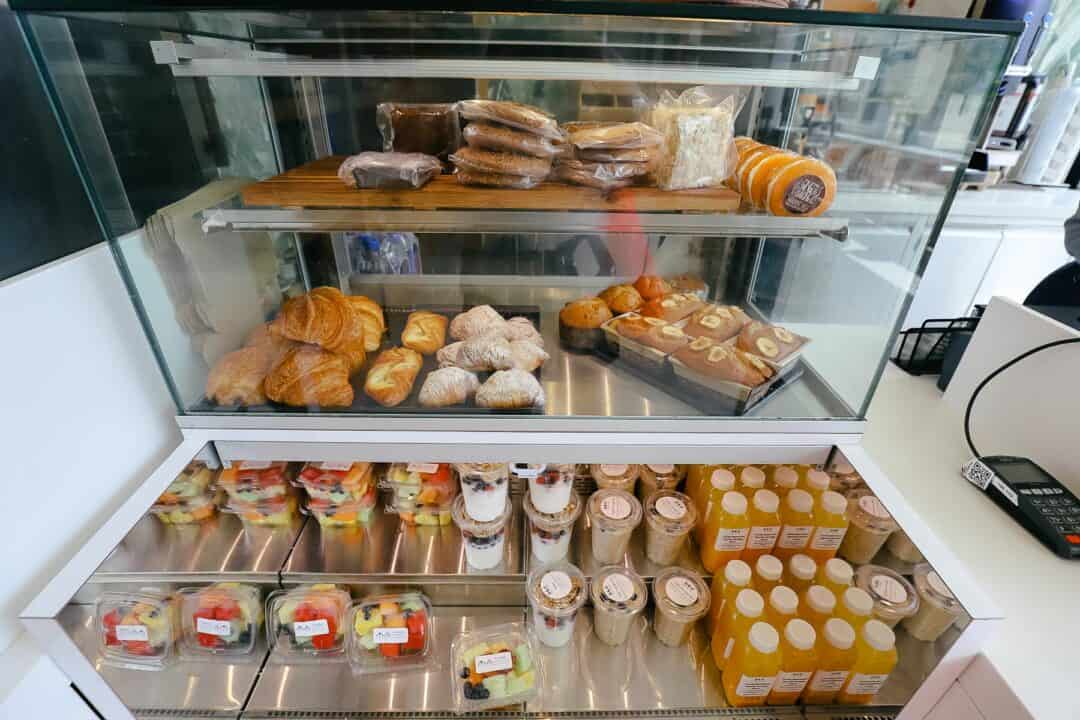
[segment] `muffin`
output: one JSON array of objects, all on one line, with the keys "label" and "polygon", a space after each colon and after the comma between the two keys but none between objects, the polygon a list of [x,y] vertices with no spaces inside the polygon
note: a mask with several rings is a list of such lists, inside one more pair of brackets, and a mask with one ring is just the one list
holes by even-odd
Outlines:
[{"label": "muffin", "polygon": [[737,345],[740,350],[762,357],[774,362],[781,362],[797,350],[803,343],[803,339],[784,328],[753,321],[745,326],[738,335]]},{"label": "muffin", "polygon": [[567,347],[580,350],[592,350],[598,347],[602,339],[601,326],[613,317],[606,303],[598,297],[577,299],[567,304],[560,310],[559,317],[560,340]]},{"label": "muffin", "polygon": [[632,285],[615,285],[604,290],[599,296],[607,305],[613,314],[618,315],[638,310],[644,302],[640,294]]},{"label": "muffin", "polygon": [[689,344],[674,353],[674,358],[690,369],[714,379],[732,382],[751,387],[756,387],[772,377],[774,373],[770,367],[759,358],[727,345],[723,345],[705,337],[698,337]]},{"label": "muffin", "polygon": [[735,336],[747,325],[751,322],[751,318],[740,308],[736,306],[727,306],[709,305],[694,313],[690,318],[684,329],[687,334],[693,337],[705,337],[718,342],[723,342]]},{"label": "muffin", "polygon": [[645,301],[661,297],[670,293],[671,289],[666,281],[658,276],[642,275],[634,282],[634,287]]},{"label": "muffin", "polygon": [[643,316],[660,318],[670,322],[676,322],[685,318],[701,308],[704,303],[698,296],[690,294],[670,294],[660,298],[654,298],[643,305],[640,312]]}]

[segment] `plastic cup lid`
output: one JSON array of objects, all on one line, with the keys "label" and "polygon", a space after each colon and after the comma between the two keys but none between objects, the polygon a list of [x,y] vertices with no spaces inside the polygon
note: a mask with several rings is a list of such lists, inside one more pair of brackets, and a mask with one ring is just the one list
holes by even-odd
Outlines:
[{"label": "plastic cup lid", "polygon": [[824,567],[825,577],[831,582],[840,585],[850,585],[854,574],[852,566],[847,562],[839,558],[831,558],[826,561]]},{"label": "plastic cup lid", "polygon": [[650,495],[646,500],[644,506],[645,517],[650,527],[672,535],[684,535],[692,529],[697,520],[697,510],[690,498],[682,493],[670,490],[661,490]]},{"label": "plastic cup lid", "polygon": [[812,580],[816,573],[816,564],[813,559],[804,554],[800,553],[791,557],[789,561],[789,569],[794,576],[802,580]]},{"label": "plastic cup lid", "polygon": [[752,572],[750,566],[745,562],[741,560],[731,560],[725,565],[724,576],[727,583],[740,587],[745,587],[751,582]]},{"label": "plastic cup lid", "polygon": [[855,632],[851,625],[843,619],[835,618],[829,618],[824,625],[824,636],[827,642],[834,647],[843,650],[851,648],[855,641]]},{"label": "plastic cup lid", "polygon": [[921,563],[913,568],[913,578],[915,586],[922,600],[930,602],[946,611],[958,614],[962,611],[961,605],[938,574],[928,563]]},{"label": "plastic cup lid", "polygon": [[797,612],[798,606],[798,597],[794,590],[788,587],[780,585],[773,588],[769,596],[769,602],[772,607],[782,615],[793,615]]},{"label": "plastic cup lid", "polygon": [[710,603],[709,589],[700,575],[692,571],[677,567],[669,567],[659,572],[654,580],[654,597],[658,609],[668,615],[674,616],[684,622],[692,622],[703,616],[708,610]]},{"label": "plastic cup lid", "polygon": [[741,485],[750,488],[763,488],[765,481],[765,473],[758,467],[748,466],[741,469],[739,480]]},{"label": "plastic cup lid", "polygon": [[853,492],[848,496],[847,515],[852,522],[861,527],[880,533],[890,533],[898,529],[898,525],[882,502],[868,490],[861,489]]},{"label": "plastic cup lid", "polygon": [[806,491],[799,489],[794,489],[787,494],[785,499],[786,505],[796,512],[805,514],[811,512],[813,508],[813,497]]},{"label": "plastic cup lid", "polygon": [[850,587],[843,591],[842,600],[845,607],[854,614],[860,616],[869,616],[873,610],[873,600],[867,592],[859,588]]},{"label": "plastic cup lid", "polygon": [[779,636],[776,630],[770,624],[763,622],[756,622],[751,627],[748,636],[750,644],[759,652],[765,654],[771,654],[777,650],[779,643]]},{"label": "plastic cup lid", "polygon": [[543,513],[537,510],[531,499],[530,495],[526,492],[523,502],[523,508],[532,525],[543,530],[553,531],[572,526],[582,511],[582,503],[577,493],[571,492],[567,506],[560,513]]},{"label": "plastic cup lid", "polygon": [[815,469],[807,470],[806,479],[807,485],[814,490],[823,491],[828,490],[830,483],[830,479],[828,474],[823,471]]},{"label": "plastic cup lid", "polygon": [[864,638],[869,645],[876,650],[882,652],[887,652],[895,647],[895,635],[892,629],[883,622],[873,619],[866,622],[862,629],[862,633]]},{"label": "plastic cup lid", "polygon": [[673,464],[646,464],[644,467],[650,470],[654,474],[659,476],[678,475],[679,473],[678,468]]},{"label": "plastic cup lid", "polygon": [[848,504],[846,498],[842,495],[833,491],[826,490],[821,496],[821,506],[824,511],[830,514],[837,515],[841,515],[845,513]]},{"label": "plastic cup lid", "polygon": [[495,479],[502,477],[508,477],[509,470],[507,463],[459,463],[454,466],[461,476],[479,477]]},{"label": "plastic cup lid", "polygon": [[833,593],[825,587],[818,585],[813,585],[806,590],[806,601],[808,606],[813,610],[819,613],[830,614],[835,610],[836,599]]},{"label": "plastic cup lid", "polygon": [[568,563],[559,563],[534,569],[528,576],[527,587],[530,603],[546,615],[561,617],[572,615],[583,605],[588,596],[588,584],[583,573],[576,567]]},{"label": "plastic cup lid", "polygon": [[724,468],[717,468],[711,473],[710,480],[710,484],[713,489],[724,492],[733,490],[735,482],[735,476],[731,471]]},{"label": "plastic cup lid", "polygon": [[783,570],[783,566],[780,560],[774,556],[770,555],[763,555],[758,558],[755,564],[756,573],[766,580],[773,582],[777,581],[781,578]]},{"label": "plastic cup lid", "polygon": [[898,573],[879,565],[863,565],[856,571],[855,584],[869,594],[874,602],[875,614],[891,617],[908,617],[917,611],[919,604],[919,598],[913,586]]},{"label": "plastic cup lid", "polygon": [[621,566],[607,566],[595,574],[591,583],[590,594],[594,606],[600,607],[609,612],[617,612],[631,615],[642,611],[647,601],[647,587],[644,580],[635,572]]},{"label": "plastic cup lid", "polygon": [[747,509],[747,502],[745,497],[739,492],[729,491],[724,494],[721,505],[724,512],[730,515],[742,515],[746,513]]},{"label": "plastic cup lid", "polygon": [[625,491],[613,488],[599,490],[591,495],[588,502],[588,513],[591,522],[597,524],[606,529],[635,528],[641,521],[643,512],[640,502],[631,494]]},{"label": "plastic cup lid", "polygon": [[796,471],[790,467],[786,466],[780,466],[774,470],[773,476],[775,484],[790,490],[796,488],[798,480],[798,475]]},{"label": "plastic cup lid", "polygon": [[788,621],[784,629],[784,636],[791,645],[800,650],[809,650],[814,647],[816,640],[816,633],[812,625],[804,620],[796,618]]},{"label": "plastic cup lid", "polygon": [[597,476],[610,479],[616,479],[628,481],[632,479],[636,479],[639,475],[639,465],[617,464],[593,464],[588,467],[590,467],[590,472],[595,479]]},{"label": "plastic cup lid", "polygon": [[458,495],[455,499],[451,509],[452,517],[456,525],[463,531],[479,537],[489,537],[497,534],[503,530],[512,512],[512,508],[509,498],[506,499],[503,511],[492,521],[478,521],[468,516],[465,507],[465,500],[463,495]]},{"label": "plastic cup lid", "polygon": [[779,508],[779,497],[771,491],[767,490],[758,490],[754,493],[753,500],[753,504],[756,510],[766,513],[776,513]]},{"label": "plastic cup lid", "polygon": [[743,589],[736,595],[736,610],[741,616],[754,618],[760,617],[764,610],[764,601],[761,595],[757,591],[750,589]]}]

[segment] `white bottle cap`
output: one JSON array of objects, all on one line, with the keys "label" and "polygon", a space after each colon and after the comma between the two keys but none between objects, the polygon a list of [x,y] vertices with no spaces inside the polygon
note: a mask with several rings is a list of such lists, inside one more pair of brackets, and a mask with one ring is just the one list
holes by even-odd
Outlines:
[{"label": "white bottle cap", "polygon": [[814,585],[806,590],[806,601],[809,607],[816,612],[823,614],[831,614],[835,611],[836,600],[834,595],[831,591],[824,587],[819,585]]},{"label": "white bottle cap", "polygon": [[773,477],[775,484],[786,489],[791,490],[796,488],[798,480],[797,472],[793,469],[786,466],[776,467],[774,471]]},{"label": "white bottle cap", "polygon": [[758,490],[754,492],[753,501],[754,507],[758,510],[765,513],[777,513],[779,506],[779,497],[771,491],[767,490]]},{"label": "white bottle cap", "polygon": [[798,596],[791,588],[781,585],[772,589],[769,596],[769,600],[770,606],[782,615],[796,615],[798,608]]},{"label": "white bottle cap", "polygon": [[839,558],[831,558],[826,561],[824,568],[825,576],[829,582],[839,585],[851,585],[854,571],[851,565],[847,562]]},{"label": "white bottle cap", "polygon": [[847,499],[842,495],[833,491],[825,491],[821,497],[821,506],[824,511],[830,514],[841,515],[845,513],[847,506]]},{"label": "white bottle cap", "polygon": [[812,580],[815,576],[817,567],[813,559],[802,553],[792,556],[789,562],[789,570],[793,576],[801,580]]},{"label": "white bottle cap", "polygon": [[722,508],[724,512],[730,515],[742,515],[746,513],[747,509],[747,502],[745,497],[740,493],[729,491],[724,494],[722,501]]},{"label": "white bottle cap", "polygon": [[713,471],[710,478],[710,482],[713,488],[725,492],[732,490],[735,484],[735,475],[730,471],[724,468],[720,468]]},{"label": "white bottle cap", "polygon": [[793,489],[786,496],[786,504],[794,511],[800,513],[810,513],[813,508],[813,497],[806,491],[799,489]]},{"label": "white bottle cap", "polygon": [[823,471],[815,469],[810,469],[806,475],[806,480],[807,484],[812,490],[820,492],[828,490],[830,483],[830,478],[828,474]]},{"label": "white bottle cap", "polygon": [[824,637],[829,644],[834,647],[841,650],[847,650],[853,646],[855,639],[855,631],[849,623],[839,618],[831,618],[826,621],[824,625]]},{"label": "white bottle cap", "polygon": [[750,567],[745,561],[739,560],[731,560],[725,565],[724,575],[725,581],[729,584],[739,587],[746,587],[751,582],[752,572]]},{"label": "white bottle cap", "polygon": [[845,607],[853,614],[861,617],[870,616],[873,610],[873,600],[867,592],[859,588],[849,587],[843,593],[842,600]]},{"label": "white bottle cap", "polygon": [[756,622],[751,627],[748,636],[750,643],[754,649],[763,654],[770,654],[776,652],[779,642],[779,636],[775,629],[767,623],[763,622]]},{"label": "white bottle cap", "polygon": [[867,643],[874,649],[881,652],[886,652],[892,649],[895,645],[895,635],[892,629],[882,622],[875,619],[867,621],[862,630],[863,636]]},{"label": "white bottle cap", "polygon": [[740,473],[740,484],[746,487],[759,489],[765,486],[765,474],[760,468],[749,466],[743,468]]},{"label": "white bottle cap", "polygon": [[814,645],[816,641],[816,633],[813,627],[809,623],[804,620],[796,618],[787,622],[784,631],[784,635],[788,642],[797,649],[802,650],[810,650]]},{"label": "white bottle cap", "polygon": [[755,569],[758,575],[764,579],[771,582],[776,582],[780,580],[783,570],[783,565],[779,559],[771,555],[763,555],[758,558],[755,565]]},{"label": "white bottle cap", "polygon": [[736,609],[737,613],[743,616],[753,618],[760,617],[764,609],[764,601],[761,595],[752,589],[742,589],[736,597]]}]

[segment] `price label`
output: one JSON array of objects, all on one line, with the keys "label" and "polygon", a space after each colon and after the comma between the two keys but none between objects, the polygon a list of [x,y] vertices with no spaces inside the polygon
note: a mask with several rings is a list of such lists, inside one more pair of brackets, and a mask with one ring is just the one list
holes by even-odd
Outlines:
[{"label": "price label", "polygon": [[630,516],[631,512],[631,505],[626,499],[616,496],[604,497],[600,504],[600,508],[602,513],[609,518],[616,520],[621,520]]},{"label": "price label", "polygon": [[602,585],[602,593],[604,597],[613,602],[625,602],[630,600],[634,595],[634,585],[630,578],[625,575],[617,573],[613,573],[605,578]]},{"label": "price label", "polygon": [[559,600],[566,597],[572,590],[572,583],[568,574],[561,571],[552,571],[547,573],[541,578],[540,585],[542,592],[549,598],[553,600]]},{"label": "price label", "polygon": [[682,501],[674,497],[666,496],[658,499],[655,503],[655,507],[658,513],[663,517],[669,520],[676,521],[682,519],[687,513],[687,507]]},{"label": "price label", "polygon": [[146,626],[139,624],[129,624],[127,625],[117,625],[115,629],[116,638],[120,641],[141,641],[145,642],[149,640],[149,634]]},{"label": "price label", "polygon": [[373,631],[373,639],[376,644],[402,644],[408,642],[409,636],[407,628],[375,628]]},{"label": "price label", "polygon": [[320,470],[331,471],[346,471],[350,470],[352,466],[352,462],[323,462],[320,466]]},{"label": "price label", "polygon": [[266,469],[270,467],[272,463],[269,461],[242,461],[239,466],[239,470],[257,470]]},{"label": "price label", "polygon": [[876,594],[889,601],[896,603],[901,603],[906,602],[908,598],[908,594],[905,588],[894,578],[884,575],[876,575],[871,578],[870,585]]},{"label": "price label", "polygon": [[431,474],[437,472],[438,468],[438,463],[409,463],[407,466],[407,472],[414,473],[412,472],[423,474]]},{"label": "price label", "polygon": [[487,673],[504,671],[512,669],[513,665],[513,656],[511,652],[507,651],[498,653],[478,656],[475,659],[475,667],[477,674],[483,675]]},{"label": "price label", "polygon": [[680,577],[676,577],[669,580],[665,586],[665,590],[668,597],[673,603],[679,606],[686,607],[692,605],[697,602],[700,596],[698,589],[692,581],[686,578]]},{"label": "price label", "polygon": [[325,635],[329,634],[329,626],[326,619],[318,619],[309,621],[299,621],[293,623],[293,632],[296,637],[301,638],[311,637]]},{"label": "price label", "polygon": [[230,621],[217,620],[200,617],[196,619],[196,629],[198,633],[222,637],[229,637],[232,633],[232,625]]}]

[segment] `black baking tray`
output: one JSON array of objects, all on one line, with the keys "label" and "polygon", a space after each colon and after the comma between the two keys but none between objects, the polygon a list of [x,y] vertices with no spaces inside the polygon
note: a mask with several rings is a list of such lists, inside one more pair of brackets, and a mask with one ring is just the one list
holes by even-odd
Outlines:
[{"label": "black baking tray", "polygon": [[[475,305],[421,305],[383,307],[387,329],[380,349],[367,354],[364,365],[350,379],[355,392],[353,404],[346,408],[329,408],[292,406],[274,402],[253,406],[219,405],[203,397],[187,410],[192,414],[269,414],[276,413],[340,415],[354,413],[361,414],[466,415],[535,415],[544,413],[543,407],[511,409],[481,408],[472,403],[442,408],[424,408],[418,402],[418,394],[428,373],[438,368],[435,354],[426,356],[408,397],[397,406],[385,408],[363,393],[363,385],[369,369],[381,350],[400,345],[401,334],[410,313],[421,310],[442,314],[450,320],[456,315],[469,309]],[[539,331],[541,312],[539,306],[490,305],[493,309],[505,318],[521,316],[528,318]],[[532,373],[542,383],[542,366]],[[493,373],[476,373],[482,383]],[[447,330],[447,344],[453,342]]]}]

